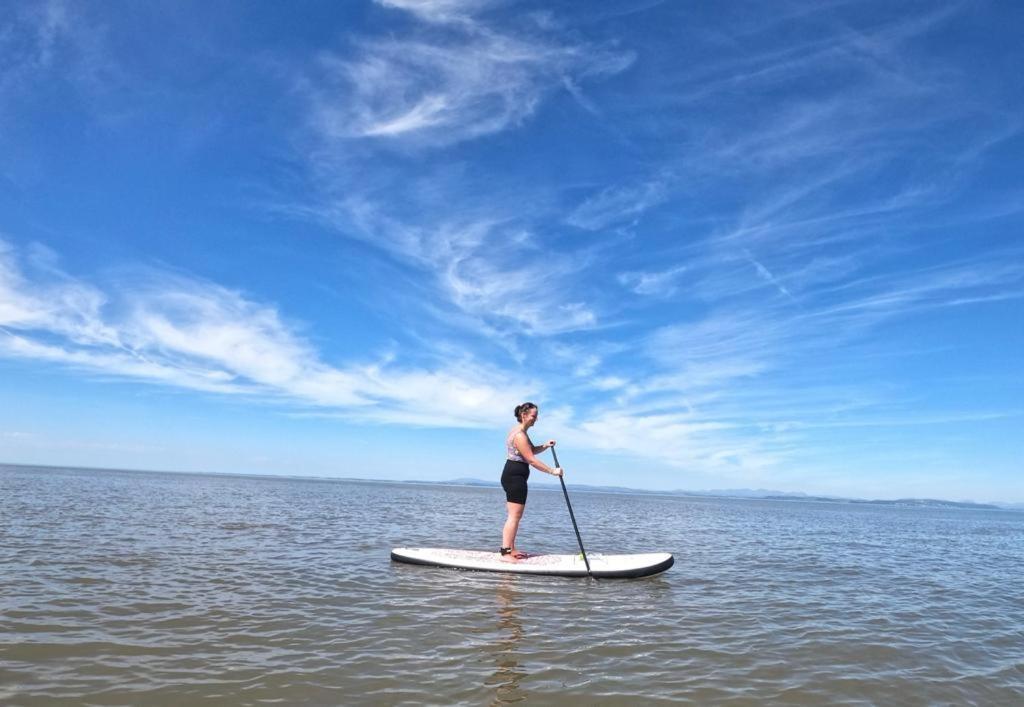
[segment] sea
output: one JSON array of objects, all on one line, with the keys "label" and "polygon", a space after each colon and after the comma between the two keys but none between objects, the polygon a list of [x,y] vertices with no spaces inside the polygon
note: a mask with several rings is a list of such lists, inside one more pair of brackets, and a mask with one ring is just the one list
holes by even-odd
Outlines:
[{"label": "sea", "polygon": [[[392,546],[498,549],[504,514],[504,494],[493,487],[208,474],[190,474],[0,466],[0,704],[7,705],[829,705],[1024,705],[1024,513],[1010,510],[881,506],[800,500],[757,500],[592,492],[567,488],[587,553],[672,552],[677,563],[660,576],[629,580],[516,576],[391,563]],[[517,546],[537,554],[579,551],[561,489],[533,484]]]}]

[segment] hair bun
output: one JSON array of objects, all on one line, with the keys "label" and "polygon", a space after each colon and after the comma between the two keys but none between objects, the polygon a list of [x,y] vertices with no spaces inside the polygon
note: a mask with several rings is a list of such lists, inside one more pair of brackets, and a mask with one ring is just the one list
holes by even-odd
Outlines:
[{"label": "hair bun", "polygon": [[514,415],[517,421],[522,421],[522,414],[531,409],[535,409],[537,405],[531,402],[525,402],[516,406],[514,411]]}]

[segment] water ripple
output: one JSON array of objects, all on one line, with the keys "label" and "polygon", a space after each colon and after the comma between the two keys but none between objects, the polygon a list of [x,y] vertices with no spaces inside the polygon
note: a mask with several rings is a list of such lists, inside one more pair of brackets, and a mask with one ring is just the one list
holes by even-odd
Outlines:
[{"label": "water ripple", "polygon": [[[854,505],[575,494],[574,505],[589,551],[672,551],[678,563],[665,575],[633,581],[598,581],[471,573],[389,563],[391,545],[494,546],[502,518],[500,493],[492,489],[206,476],[41,470],[0,466],[0,628],[0,701],[18,704],[613,704],[969,704],[1024,703],[1024,595],[1018,584],[1024,568],[1024,515],[1010,512],[875,508]],[[539,488],[533,492],[519,545],[535,551],[571,551],[576,542],[559,493]]]}]

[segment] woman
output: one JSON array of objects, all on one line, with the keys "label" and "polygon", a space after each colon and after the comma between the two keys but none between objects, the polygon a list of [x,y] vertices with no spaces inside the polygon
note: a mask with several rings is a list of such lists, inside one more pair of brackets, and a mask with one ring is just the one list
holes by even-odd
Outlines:
[{"label": "woman", "polygon": [[515,540],[520,520],[524,511],[527,495],[527,481],[530,471],[530,466],[555,476],[563,476],[562,468],[553,468],[540,461],[535,455],[555,445],[555,439],[539,446],[534,446],[526,431],[535,424],[539,413],[537,406],[532,401],[516,406],[514,413],[518,423],[510,429],[506,442],[507,458],[500,482],[506,494],[508,515],[503,530],[500,560],[515,562],[528,556],[515,548]]}]

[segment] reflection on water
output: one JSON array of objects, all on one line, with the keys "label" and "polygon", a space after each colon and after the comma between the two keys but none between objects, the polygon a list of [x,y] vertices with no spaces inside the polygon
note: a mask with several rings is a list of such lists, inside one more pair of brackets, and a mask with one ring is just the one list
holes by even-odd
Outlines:
[{"label": "reflection on water", "polygon": [[520,683],[528,674],[520,668],[519,650],[524,636],[524,628],[519,615],[522,608],[518,605],[519,594],[516,583],[517,578],[513,576],[504,576],[496,583],[496,598],[498,639],[493,648],[493,660],[496,667],[495,672],[485,680],[485,685],[494,688],[495,694],[492,705],[513,703],[525,700],[526,696],[520,689]]}]

